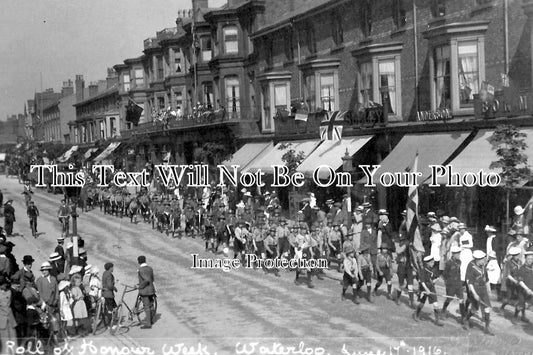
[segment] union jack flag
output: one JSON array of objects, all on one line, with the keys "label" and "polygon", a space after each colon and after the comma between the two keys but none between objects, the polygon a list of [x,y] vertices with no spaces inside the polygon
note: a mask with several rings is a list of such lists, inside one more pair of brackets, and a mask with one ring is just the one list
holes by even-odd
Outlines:
[{"label": "union jack flag", "polygon": [[322,141],[327,140],[336,140],[340,141],[342,138],[343,124],[348,111],[335,111],[333,112],[326,112],[320,126],[320,138]]}]

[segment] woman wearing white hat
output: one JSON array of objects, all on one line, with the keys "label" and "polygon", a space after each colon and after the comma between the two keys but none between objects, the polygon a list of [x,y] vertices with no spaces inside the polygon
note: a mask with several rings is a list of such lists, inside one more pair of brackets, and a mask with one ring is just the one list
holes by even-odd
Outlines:
[{"label": "woman wearing white hat", "polygon": [[70,291],[70,285],[69,281],[63,280],[58,284],[59,295],[60,303],[59,301],[60,314],[62,322],[66,322],[66,327],[68,332],[72,334],[73,321],[73,317],[71,305],[73,300]]},{"label": "woman wearing white hat", "polygon": [[466,225],[463,223],[459,223],[458,227],[459,231],[459,246],[462,250],[460,255],[461,265],[461,280],[465,282],[466,270],[468,265],[473,259],[472,253],[473,243],[473,238],[471,234],[466,230]]}]

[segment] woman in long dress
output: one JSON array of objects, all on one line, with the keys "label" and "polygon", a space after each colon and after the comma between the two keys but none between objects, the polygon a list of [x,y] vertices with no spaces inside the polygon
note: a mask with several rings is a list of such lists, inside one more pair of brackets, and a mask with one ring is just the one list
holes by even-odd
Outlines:
[{"label": "woman in long dress", "polygon": [[81,288],[82,280],[80,274],[74,274],[71,279],[71,287],[70,291],[72,299],[72,308],[73,316],[75,320],[75,326],[77,332],[85,330],[86,320],[88,316],[86,305],[84,301],[84,294]]},{"label": "woman in long dress", "polygon": [[461,280],[465,282],[466,274],[466,270],[469,264],[473,259],[472,251],[473,245],[473,239],[471,234],[467,230],[466,232],[466,227],[464,223],[460,223],[458,227],[459,229],[459,247],[461,247],[460,259],[461,261]]},{"label": "woman in long dress", "polygon": [[60,301],[59,305],[60,311],[61,321],[66,323],[66,328],[69,334],[73,334],[73,328],[74,324],[73,322],[74,318],[73,317],[71,305],[72,301],[72,297],[70,291],[70,282],[64,280],[59,283],[58,287],[59,293],[60,291],[59,297],[59,301]]}]

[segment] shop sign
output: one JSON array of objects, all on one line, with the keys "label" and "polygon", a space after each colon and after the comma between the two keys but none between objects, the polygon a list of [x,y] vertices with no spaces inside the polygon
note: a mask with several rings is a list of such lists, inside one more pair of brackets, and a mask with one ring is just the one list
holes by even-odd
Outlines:
[{"label": "shop sign", "polygon": [[474,113],[476,119],[488,119],[529,115],[533,114],[533,92],[530,90],[520,90],[509,87],[504,87],[503,90],[495,91],[494,96],[482,100],[479,95],[474,95]]}]

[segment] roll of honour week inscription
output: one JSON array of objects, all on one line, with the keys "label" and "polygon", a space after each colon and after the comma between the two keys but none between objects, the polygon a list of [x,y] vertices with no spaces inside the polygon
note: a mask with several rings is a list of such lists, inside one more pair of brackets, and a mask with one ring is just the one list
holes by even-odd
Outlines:
[{"label": "roll of honour week inscription", "polygon": [[[459,187],[487,186],[492,187],[500,186],[501,178],[497,172],[487,172],[481,169],[476,172],[459,173],[454,171],[452,165],[429,165],[430,173],[429,177],[423,181],[418,181],[422,176],[421,172],[410,171],[396,172],[379,172],[380,165],[358,165],[364,175],[366,187],[375,187],[377,183],[385,187],[397,186],[402,187],[416,186],[427,180],[430,187],[442,186]],[[210,187],[211,180],[209,165],[155,165],[153,173],[162,185],[167,186]],[[118,170],[112,165],[94,165],[91,170],[96,177],[96,186],[101,187],[108,187],[110,180],[116,187],[150,187],[150,172],[145,169],[137,172],[126,172]],[[36,187],[47,187],[47,173],[51,174],[51,187],[83,187],[89,179],[83,171],[59,171],[56,165],[31,165],[30,172],[36,172],[37,180]],[[218,186],[265,187],[263,180],[266,173],[260,169],[253,172],[240,170],[240,166],[236,165],[229,166],[217,165]],[[354,183],[352,179],[354,175],[350,172],[338,172],[332,167],[328,165],[319,165],[312,173],[312,179],[318,187],[351,187]],[[272,165],[268,173],[273,175],[271,187],[304,187],[306,178],[303,172],[296,172],[290,173],[288,168],[284,165]]]}]

